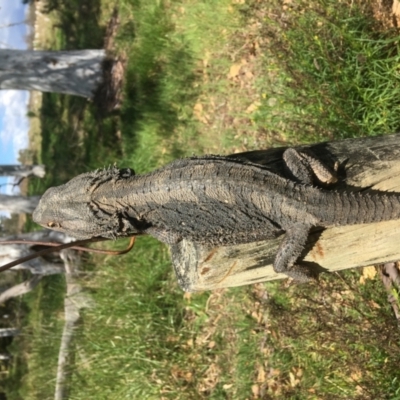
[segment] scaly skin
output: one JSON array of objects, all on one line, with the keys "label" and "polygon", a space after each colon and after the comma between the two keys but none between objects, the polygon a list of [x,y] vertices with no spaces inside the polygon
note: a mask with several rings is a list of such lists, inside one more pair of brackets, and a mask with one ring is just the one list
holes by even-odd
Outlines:
[{"label": "scaly skin", "polygon": [[49,189],[43,196],[33,215],[33,220],[43,226],[64,232],[79,239],[97,236],[113,238],[138,234],[149,234],[166,243],[175,243],[184,238],[197,242],[215,245],[246,243],[276,237],[284,232],[286,236],[278,252],[273,268],[299,280],[307,280],[313,275],[310,270],[297,261],[306,243],[309,231],[313,227],[369,223],[385,220],[400,219],[400,194],[380,192],[372,195],[348,192],[337,192],[324,190],[312,185],[311,173],[315,172],[319,179],[334,183],[335,177],[311,155],[288,149],[283,156],[293,174],[292,179],[281,178],[264,167],[233,158],[210,156],[178,160],[160,169],[145,175],[134,175],[130,169],[121,170],[114,168],[80,175],[64,185]]}]

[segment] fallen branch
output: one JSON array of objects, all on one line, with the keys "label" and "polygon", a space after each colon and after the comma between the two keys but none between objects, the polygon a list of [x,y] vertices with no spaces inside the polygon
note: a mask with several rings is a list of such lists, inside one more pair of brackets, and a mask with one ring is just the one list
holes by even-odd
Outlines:
[{"label": "fallen branch", "polygon": [[[135,241],[135,237],[132,237],[129,245],[127,249],[120,251],[112,251],[106,250],[96,251],[96,249],[91,249],[80,247],[81,245],[95,242],[109,240],[104,238],[97,237],[88,239],[68,243],[60,244],[53,244],[55,243],[48,244],[49,248],[39,251],[11,262],[0,267],[0,272],[4,271],[23,263],[44,255],[57,251],[74,248],[78,247],[81,250],[92,252],[100,252],[104,254],[119,255],[124,254],[130,251],[133,247]],[[38,244],[43,245],[43,241],[39,243],[35,243]],[[0,244],[2,243],[0,240]]]},{"label": "fallen branch", "polygon": [[0,304],[4,303],[11,298],[17,297],[27,293],[34,289],[42,279],[45,275],[33,275],[31,278],[20,284],[14,286],[6,290],[0,294]]},{"label": "fallen branch", "polygon": [[55,393],[54,400],[64,400],[67,396],[67,387],[66,383],[68,378],[68,373],[67,369],[69,362],[70,349],[75,329],[79,321],[80,317],[79,313],[82,308],[91,307],[91,301],[87,296],[82,293],[82,289],[75,279],[75,271],[77,267],[78,258],[74,256],[72,252],[68,251],[63,251],[61,255],[65,266],[65,274],[67,286],[66,296],[64,302],[64,314],[65,322],[63,330],[59,352],[57,371]]},{"label": "fallen branch", "polygon": [[[132,237],[129,245],[126,249],[119,251],[98,249],[75,245],[76,242],[71,242],[69,249],[99,254],[114,255],[120,255],[125,254],[131,250],[134,244],[135,238],[136,237]],[[61,242],[49,242],[29,240],[21,239],[23,240],[10,240],[0,241],[0,245],[17,244],[22,244],[37,245],[49,247],[57,247],[61,245]],[[49,251],[49,252],[58,251],[58,248]]]}]

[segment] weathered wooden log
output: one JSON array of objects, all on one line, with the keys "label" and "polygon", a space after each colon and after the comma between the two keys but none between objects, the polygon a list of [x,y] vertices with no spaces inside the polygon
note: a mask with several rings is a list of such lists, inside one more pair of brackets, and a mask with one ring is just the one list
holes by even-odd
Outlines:
[{"label": "weathered wooden log", "polygon": [[[272,264],[282,237],[276,239],[240,245],[212,248],[185,240],[170,247],[173,266],[180,285],[186,291],[212,290],[217,288],[238,286],[288,277],[273,271]],[[303,257],[304,262],[329,271],[334,271],[400,260],[400,220],[330,228],[324,230],[317,230],[310,235]],[[333,189],[338,190],[345,188],[356,191],[377,190],[400,192],[400,134],[386,136],[362,138],[299,147],[308,147],[324,162],[332,165],[335,161],[339,161],[339,182]],[[285,147],[237,154],[235,156],[266,165],[278,174],[284,174],[284,166],[282,155]]]}]

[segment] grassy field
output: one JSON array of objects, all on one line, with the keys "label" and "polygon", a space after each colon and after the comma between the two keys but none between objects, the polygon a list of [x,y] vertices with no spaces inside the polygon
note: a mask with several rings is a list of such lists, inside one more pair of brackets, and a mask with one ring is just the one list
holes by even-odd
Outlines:
[{"label": "grassy field", "polygon": [[[115,5],[119,7],[121,23],[116,40],[116,52],[128,58],[123,106],[120,111],[102,116],[94,105],[81,99],[45,93],[41,112],[42,148],[36,158],[48,166],[47,178],[30,186],[31,193],[41,193],[47,186],[58,184],[76,174],[114,163],[134,167],[137,172],[147,171],[174,158],[195,153],[230,153],[264,147],[396,132],[400,127],[398,66],[400,62],[396,32],[373,18],[373,2],[341,1],[293,1],[221,0],[146,0],[59,2],[60,14],[51,14],[58,26],[50,44],[56,48],[101,47],[107,21]],[[150,238],[139,238],[132,253],[118,258],[94,256],[86,260],[82,282],[96,305],[83,313],[82,322],[76,334],[70,386],[70,399],[400,399],[399,363],[400,359],[400,335],[378,273],[375,277],[356,270],[323,277],[318,284],[295,285],[279,282],[187,295],[178,287],[165,246]],[[23,325],[23,334],[13,342],[16,364],[3,384],[9,399],[52,399],[62,326],[64,282],[62,277],[48,277],[40,287],[21,301],[30,311]]]}]

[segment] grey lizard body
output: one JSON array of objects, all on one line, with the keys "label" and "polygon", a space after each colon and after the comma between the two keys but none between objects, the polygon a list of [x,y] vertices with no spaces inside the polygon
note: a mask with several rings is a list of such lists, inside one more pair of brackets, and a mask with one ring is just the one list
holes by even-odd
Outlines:
[{"label": "grey lizard body", "polygon": [[381,192],[371,194],[356,193],[348,191],[338,192],[323,189],[312,184],[314,174],[321,182],[330,183],[335,181],[335,175],[310,154],[288,149],[284,154],[284,159],[290,170],[291,178],[285,178],[273,173],[265,167],[238,159],[216,156],[195,157],[176,161],[160,169],[146,175],[135,175],[132,170],[112,168],[80,175],[62,186],[51,188],[45,193],[33,215],[33,220],[43,226],[64,232],[79,239],[94,237],[114,238],[139,234],[149,234],[166,243],[176,243],[184,238],[197,242],[218,246],[251,242],[273,238],[285,232],[285,237],[278,251],[274,264],[275,271],[282,272],[299,280],[308,280],[313,273],[298,261],[306,243],[311,228],[368,223],[385,220],[400,219],[400,194]]}]

